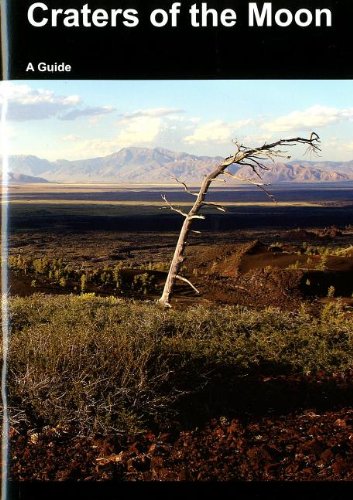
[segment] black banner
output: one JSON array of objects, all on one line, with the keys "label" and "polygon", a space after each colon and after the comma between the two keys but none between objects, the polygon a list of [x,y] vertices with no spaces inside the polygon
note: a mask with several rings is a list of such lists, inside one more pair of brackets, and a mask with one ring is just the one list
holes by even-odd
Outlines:
[{"label": "black banner", "polygon": [[349,0],[277,0],[270,2],[252,2],[241,0],[210,0],[203,2],[192,0],[175,1],[171,0],[45,0],[38,2],[31,0],[13,0],[7,2],[7,45],[8,63],[5,68],[5,78],[14,79],[184,79],[305,78],[353,78],[351,23],[353,19],[353,2]]}]

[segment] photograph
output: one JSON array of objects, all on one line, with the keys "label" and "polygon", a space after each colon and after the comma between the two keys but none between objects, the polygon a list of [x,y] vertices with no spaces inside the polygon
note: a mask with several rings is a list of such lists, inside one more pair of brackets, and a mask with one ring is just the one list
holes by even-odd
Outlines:
[{"label": "photograph", "polygon": [[1,389],[6,411],[3,427],[3,472],[13,484],[40,482],[103,482],[265,483],[350,482],[353,474],[353,80],[335,79],[235,79],[11,80],[0,82],[2,150],[2,240],[3,346],[6,350]]}]

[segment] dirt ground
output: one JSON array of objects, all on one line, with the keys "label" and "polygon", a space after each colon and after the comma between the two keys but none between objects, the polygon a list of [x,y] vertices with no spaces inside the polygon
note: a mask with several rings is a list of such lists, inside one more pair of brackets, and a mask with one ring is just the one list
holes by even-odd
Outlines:
[{"label": "dirt ground", "polygon": [[353,480],[353,410],[351,406],[353,391],[351,382],[352,372],[343,375],[327,377],[323,374],[316,376],[264,377],[251,381],[248,389],[254,388],[240,403],[238,411],[230,415],[221,415],[189,428],[175,422],[164,423],[164,428],[153,428],[134,436],[101,436],[79,437],[73,429],[59,427],[36,429],[11,429],[11,476],[14,481],[120,480],[139,481],[221,481],[225,480],[256,481],[318,481]]}]

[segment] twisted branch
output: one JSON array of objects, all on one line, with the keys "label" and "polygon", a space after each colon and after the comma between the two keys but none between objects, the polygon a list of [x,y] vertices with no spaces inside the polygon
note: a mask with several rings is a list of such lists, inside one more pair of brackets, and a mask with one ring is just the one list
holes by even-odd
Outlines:
[{"label": "twisted branch", "polygon": [[162,198],[167,205],[167,207],[161,207],[164,208],[168,208],[173,211],[174,211],[179,214],[183,216],[184,217],[188,217],[188,214],[182,211],[182,210],[175,207],[167,200],[166,195],[162,194],[164,195],[161,195]]},{"label": "twisted branch", "polygon": [[193,196],[198,196],[198,193],[195,193],[191,191],[190,190],[185,182],[182,181],[176,177],[172,177],[175,181],[183,186],[185,191],[189,194]]}]

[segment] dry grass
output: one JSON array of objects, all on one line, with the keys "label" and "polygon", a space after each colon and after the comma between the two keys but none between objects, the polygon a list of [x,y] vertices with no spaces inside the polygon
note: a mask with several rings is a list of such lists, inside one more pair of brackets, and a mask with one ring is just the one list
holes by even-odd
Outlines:
[{"label": "dry grass", "polygon": [[22,418],[32,425],[74,424],[80,433],[139,430],[148,422],[163,420],[176,410],[175,402],[182,395],[202,390],[210,384],[223,384],[227,376],[237,377],[270,369],[277,373],[304,372],[320,370],[339,372],[353,367],[353,329],[351,319],[342,310],[339,304],[327,304],[319,318],[314,318],[304,310],[294,314],[271,309],[255,311],[237,307],[192,307],[182,311],[160,309],[153,303],[144,303],[112,298],[99,298],[89,294],[80,296],[51,296],[35,295],[30,298],[11,298],[11,332],[8,387],[13,420]]}]

